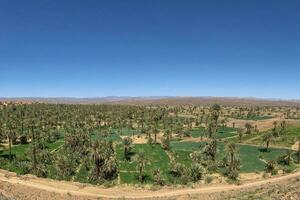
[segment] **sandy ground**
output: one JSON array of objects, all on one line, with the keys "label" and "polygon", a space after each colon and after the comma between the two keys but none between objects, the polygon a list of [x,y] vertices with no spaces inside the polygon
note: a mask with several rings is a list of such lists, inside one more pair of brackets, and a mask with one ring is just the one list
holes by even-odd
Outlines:
[{"label": "sandy ground", "polygon": [[298,151],[299,146],[299,142],[297,142],[299,141],[295,142],[295,144],[293,144],[291,148],[296,151]]},{"label": "sandy ground", "polygon": [[[143,134],[142,135],[136,136],[129,136],[132,140],[133,144],[146,144],[148,143],[148,139],[147,135]],[[161,143],[161,142],[163,138],[163,134],[164,136],[163,132],[161,132],[157,134],[157,139],[156,137],[157,143]],[[152,134],[152,138],[154,141],[154,134]],[[128,136],[121,136],[122,139]],[[174,138],[177,135],[173,134],[172,134]]]},{"label": "sandy ground", "polygon": [[275,183],[277,184],[283,181],[295,178],[300,178],[300,171],[284,176],[273,177],[273,178],[246,183],[242,183],[241,185],[219,184],[215,184],[201,185],[194,188],[190,187],[176,189],[164,187],[158,190],[154,190],[132,187],[134,186],[117,186],[110,188],[106,188],[99,186],[94,186],[87,184],[85,184],[53,180],[47,179],[37,178],[31,175],[17,177],[14,173],[8,172],[4,170],[0,170],[0,192],[6,196],[15,198],[16,199],[26,200],[33,199],[79,199],[77,200],[86,199],[191,199],[192,196],[195,199],[217,199],[225,192],[230,192],[247,190]]},{"label": "sandy ground", "polygon": [[236,129],[237,128],[245,128],[245,124],[248,123],[252,125],[253,127],[256,125],[259,131],[266,131],[273,128],[274,127],[273,123],[275,122],[273,121],[279,122],[283,121],[283,120],[287,122],[288,124],[293,125],[300,125],[300,120],[294,120],[278,118],[271,118],[273,119],[260,120],[254,121],[256,120],[244,120],[234,119],[230,119],[227,124],[228,127],[232,127],[232,124],[234,121]]}]

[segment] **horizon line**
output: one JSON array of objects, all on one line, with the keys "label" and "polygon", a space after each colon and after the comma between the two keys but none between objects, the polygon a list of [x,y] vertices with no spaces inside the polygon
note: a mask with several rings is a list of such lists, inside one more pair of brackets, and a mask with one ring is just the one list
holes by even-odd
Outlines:
[{"label": "horizon line", "polygon": [[114,96],[110,95],[108,96],[96,96],[92,97],[66,96],[39,96],[27,96],[5,97],[1,97],[0,95],[0,100],[3,99],[52,99],[95,99],[114,98],[129,98],[127,99],[134,98],[156,98],[160,99],[175,98],[218,98],[237,99],[252,99],[261,100],[288,101],[300,101],[300,98],[286,98],[266,97],[259,97],[247,96],[249,97],[241,96],[191,96],[169,95],[171,96],[165,95],[143,96]]}]

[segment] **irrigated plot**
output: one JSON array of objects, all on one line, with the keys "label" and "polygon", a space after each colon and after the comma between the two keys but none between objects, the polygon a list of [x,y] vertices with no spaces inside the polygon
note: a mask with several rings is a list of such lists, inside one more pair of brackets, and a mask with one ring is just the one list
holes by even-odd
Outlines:
[{"label": "irrigated plot", "polygon": [[162,148],[160,145],[140,144],[135,144],[132,149],[131,152],[131,158],[129,161],[125,161],[124,158],[124,152],[123,145],[118,145],[117,148],[117,156],[121,178],[122,183],[132,183],[133,178],[136,174],[137,170],[137,163],[135,159],[136,154],[140,151],[144,152],[148,161],[146,166],[145,169],[146,175],[150,176],[152,173],[154,169],[158,169],[158,168],[162,171],[165,176],[167,175],[170,168],[170,164],[168,155],[166,153]]},{"label": "irrigated plot", "polygon": [[[224,138],[236,136],[237,130],[237,129],[229,127],[221,127],[219,128],[218,128],[217,132],[212,135],[218,139],[222,139]],[[208,135],[207,134],[205,128],[201,127],[199,127],[190,131],[190,135],[195,138],[197,138],[203,136],[203,137]]]}]

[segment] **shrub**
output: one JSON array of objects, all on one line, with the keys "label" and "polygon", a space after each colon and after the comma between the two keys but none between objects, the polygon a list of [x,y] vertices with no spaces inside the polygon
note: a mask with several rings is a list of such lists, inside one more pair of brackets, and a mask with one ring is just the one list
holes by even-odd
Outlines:
[{"label": "shrub", "polygon": [[156,168],[153,172],[153,176],[155,184],[160,185],[164,185],[164,181],[162,177],[162,174],[159,168],[157,170]]},{"label": "shrub", "polygon": [[227,175],[230,180],[232,180],[236,181],[238,179],[239,175],[239,174],[238,170],[231,170],[227,172]]},{"label": "shrub", "polygon": [[185,168],[185,166],[184,165],[180,163],[177,163],[173,166],[172,173],[175,177],[180,177],[184,174]]},{"label": "shrub", "polygon": [[205,179],[205,183],[209,184],[210,183],[213,181],[214,177],[212,176],[206,176]]},{"label": "shrub", "polygon": [[276,162],[273,160],[269,161],[266,163],[265,169],[267,173],[271,173],[276,170]]},{"label": "shrub", "polygon": [[200,164],[194,163],[193,163],[190,168],[189,170],[190,180],[194,182],[196,182],[200,180],[203,176],[204,172],[205,174],[205,170]]},{"label": "shrub", "polygon": [[27,161],[21,161],[17,163],[17,166],[20,170],[20,174],[28,174],[30,171],[30,163]]},{"label": "shrub", "polygon": [[293,170],[289,167],[284,167],[283,170],[284,173],[291,173]]}]

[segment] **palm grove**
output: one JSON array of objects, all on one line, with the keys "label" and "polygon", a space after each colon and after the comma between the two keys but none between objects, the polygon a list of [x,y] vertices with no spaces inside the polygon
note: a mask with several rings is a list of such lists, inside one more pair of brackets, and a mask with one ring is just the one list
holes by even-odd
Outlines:
[{"label": "palm grove", "polygon": [[[133,139],[144,135],[147,140],[147,144],[154,148],[161,147],[166,153],[170,161],[167,171],[170,183],[180,183],[197,182],[204,179],[208,180],[209,174],[220,172],[231,180],[238,180],[241,163],[239,156],[239,146],[235,143],[226,140],[221,144],[219,139],[215,137],[219,128],[226,125],[223,110],[218,104],[210,107],[184,106],[137,106],[115,105],[70,105],[38,104],[1,106],[0,135],[2,146],[0,161],[0,167],[22,174],[34,174],[40,177],[46,177],[65,180],[76,180],[75,176],[84,176],[84,182],[99,184],[109,183],[114,184],[118,182],[120,163],[117,156],[117,149],[121,147],[122,151],[121,161],[125,163],[135,163],[136,179],[142,183],[150,177],[146,172],[147,166],[155,160],[149,160],[149,156],[142,148],[137,152],[133,152]],[[202,143],[185,158],[192,162],[188,165],[181,163],[176,151],[173,151],[171,142],[190,136],[190,131],[195,127],[205,126],[205,134]],[[162,185],[167,181],[163,169],[156,167],[151,170],[150,178],[155,184]],[[264,139],[267,151],[273,137],[277,137],[275,133],[284,132],[285,124],[274,126],[274,130],[266,135]],[[245,130],[237,130],[241,141],[244,134],[249,134],[252,128],[246,125]],[[292,161],[292,152],[281,159],[288,164]],[[270,162],[265,165],[267,170],[273,170],[275,164]],[[224,152],[221,159],[218,145],[224,145]],[[120,136],[124,130],[135,130],[121,138]],[[184,117],[187,113],[196,117]],[[20,147],[14,151],[13,147]],[[119,137],[120,141],[115,139]]]}]

